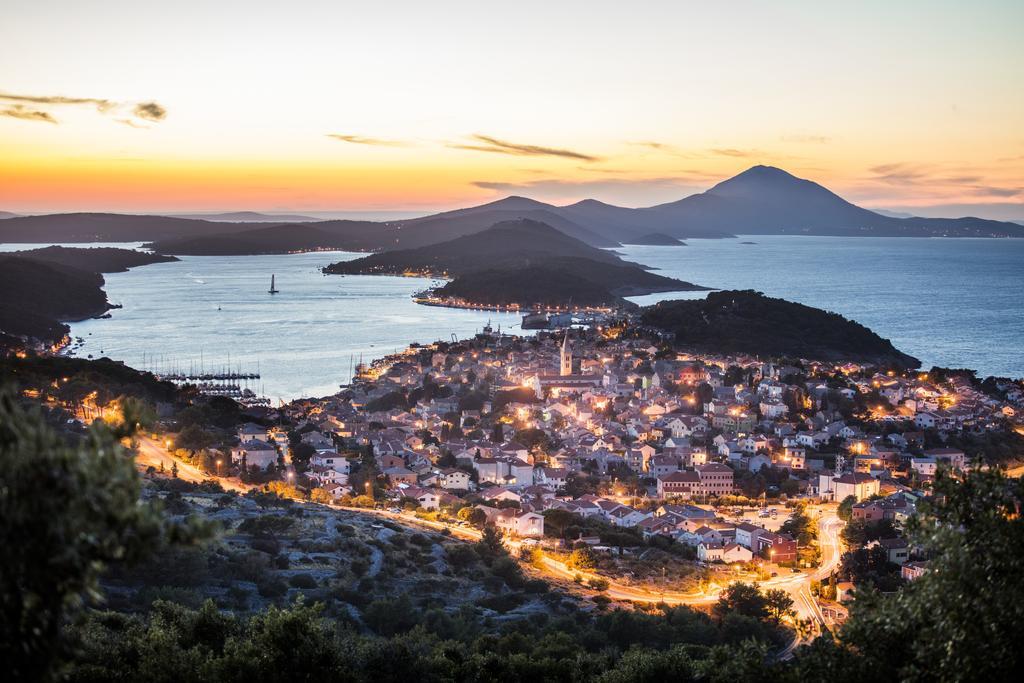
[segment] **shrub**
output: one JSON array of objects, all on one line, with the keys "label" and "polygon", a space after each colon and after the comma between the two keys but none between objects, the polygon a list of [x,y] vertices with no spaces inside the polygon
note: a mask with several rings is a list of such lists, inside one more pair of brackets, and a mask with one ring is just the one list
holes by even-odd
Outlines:
[{"label": "shrub", "polygon": [[289,582],[292,587],[303,589],[315,589],[318,585],[316,579],[309,574],[305,573],[293,575],[290,579]]}]

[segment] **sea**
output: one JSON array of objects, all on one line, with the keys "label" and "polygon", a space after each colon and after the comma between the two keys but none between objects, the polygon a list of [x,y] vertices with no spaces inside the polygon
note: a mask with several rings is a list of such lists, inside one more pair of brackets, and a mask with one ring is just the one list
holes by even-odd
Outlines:
[{"label": "sea", "polygon": [[[488,325],[520,335],[518,315],[431,307],[413,303],[412,295],[432,284],[427,278],[323,275],[319,268],[333,262],[358,258],[364,254],[337,251],[255,256],[183,256],[179,262],[156,264],[105,275],[108,300],[123,307],[110,311],[110,317],[71,323],[71,335],[83,339],[72,351],[80,357],[110,357],[141,369],[215,372],[224,369],[260,374],[246,386],[273,401],[332,394],[351,379],[353,366],[404,348],[409,344],[466,338]],[[863,324],[922,361],[923,366],[970,367],[985,375],[1024,377],[1024,240],[781,236],[758,236],[724,240],[689,240],[686,246],[625,246],[615,250],[626,259],[652,267],[656,272],[713,288],[750,289],[839,313]],[[641,305],[665,299],[702,297],[706,293],[690,292],[633,297]],[[27,249],[45,245],[5,244],[0,251]],[[271,274],[280,292],[269,295]],[[110,244],[130,248],[139,244]]]}]

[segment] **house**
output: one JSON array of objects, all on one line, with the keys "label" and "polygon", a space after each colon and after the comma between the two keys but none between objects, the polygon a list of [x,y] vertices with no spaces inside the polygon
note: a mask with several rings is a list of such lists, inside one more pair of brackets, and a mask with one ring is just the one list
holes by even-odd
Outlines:
[{"label": "house", "polygon": [[470,474],[460,469],[451,468],[440,471],[439,482],[441,487],[447,490],[469,490],[471,479]]},{"label": "house", "polygon": [[835,477],[829,474],[819,474],[818,494],[822,500],[832,500],[840,502],[852,495],[858,503],[876,494],[880,491],[880,482],[870,475],[861,473],[846,473],[841,476]]},{"label": "house", "polygon": [[241,465],[243,461],[248,468],[254,468],[265,469],[269,466],[277,464],[279,455],[275,448],[266,442],[257,440],[251,440],[231,449],[231,457],[232,463]]},{"label": "house", "polygon": [[936,473],[938,466],[936,459],[932,457],[913,457],[911,460],[911,467],[914,472],[923,477],[933,477]]},{"label": "house", "polygon": [[836,601],[840,603],[847,602],[853,599],[855,588],[854,584],[850,582],[839,582],[836,586]]},{"label": "house", "polygon": [[511,536],[541,538],[544,533],[544,517],[540,514],[531,511],[523,512],[514,508],[507,508],[502,510],[495,516],[494,521],[498,529]]},{"label": "house", "polygon": [[266,442],[270,442],[270,434],[268,428],[254,423],[245,423],[238,428],[237,432],[237,436],[240,443],[245,443],[249,441],[256,440]]},{"label": "house", "polygon": [[909,560],[909,542],[904,538],[892,538],[890,539],[880,539],[875,543],[886,551],[888,561],[893,564],[901,565],[906,564]]},{"label": "house", "polygon": [[351,464],[348,459],[333,451],[326,451],[313,454],[310,459],[310,465],[313,467],[320,467],[327,468],[346,475],[350,473],[351,468]]},{"label": "house", "polygon": [[545,467],[534,470],[534,481],[539,484],[547,485],[556,489],[561,489],[566,485],[566,481],[569,471],[564,468],[553,468]]},{"label": "house", "polygon": [[417,502],[421,508],[429,510],[437,510],[440,506],[440,495],[435,490],[422,488],[414,486],[409,486],[401,490],[400,497],[407,500],[413,500]]},{"label": "house", "polygon": [[768,530],[747,522],[743,522],[736,525],[735,534],[736,543],[746,548],[757,551],[758,547],[758,540],[761,534]]},{"label": "house", "polygon": [[964,469],[966,462],[966,454],[961,450],[953,448],[934,448],[924,451],[924,455],[934,459],[938,464],[947,466],[952,469],[956,469],[960,470]]},{"label": "house", "polygon": [[758,554],[774,563],[781,564],[795,563],[797,559],[797,545],[796,540],[787,535],[766,531],[758,536]]},{"label": "house", "polygon": [[404,467],[391,467],[384,470],[383,474],[387,476],[389,480],[392,484],[406,483],[407,484],[416,484],[418,480],[417,474]]},{"label": "house", "polygon": [[921,561],[915,561],[913,562],[908,562],[901,567],[901,575],[903,579],[910,581],[917,579],[924,575],[928,570],[928,563]]}]

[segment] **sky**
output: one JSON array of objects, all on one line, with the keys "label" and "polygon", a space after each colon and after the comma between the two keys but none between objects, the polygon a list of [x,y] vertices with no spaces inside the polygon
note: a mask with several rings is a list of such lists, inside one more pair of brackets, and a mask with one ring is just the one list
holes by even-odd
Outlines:
[{"label": "sky", "polygon": [[698,192],[755,164],[770,164],[821,183],[859,205],[933,215],[973,215],[1024,220],[1024,7],[1020,0],[956,2],[728,2],[643,1],[391,2],[180,0],[170,3],[0,0],[0,210],[30,213],[69,211],[430,211],[481,203],[514,193],[562,204],[590,197],[625,206],[649,206]]}]

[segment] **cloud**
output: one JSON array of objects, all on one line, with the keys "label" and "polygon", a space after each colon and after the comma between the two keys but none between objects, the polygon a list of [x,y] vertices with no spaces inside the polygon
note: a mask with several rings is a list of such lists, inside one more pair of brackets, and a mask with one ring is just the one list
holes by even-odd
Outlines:
[{"label": "cloud", "polygon": [[374,146],[397,147],[409,146],[410,143],[404,141],[375,138],[356,135],[340,134],[327,134],[327,137],[349,143],[356,144]]},{"label": "cloud", "polygon": [[601,161],[599,157],[571,150],[508,142],[490,136],[475,134],[470,137],[480,144],[461,144],[453,143],[448,145],[450,148],[512,155],[517,156],[550,156],[574,159],[588,162]]},{"label": "cloud", "polygon": [[[0,102],[14,103],[0,113],[16,118],[54,123],[58,122],[49,110],[56,107],[77,106],[92,106],[101,114],[119,114],[120,118],[113,119],[121,124],[132,119],[131,117],[147,121],[158,122],[166,118],[167,110],[163,105],[151,101],[135,103],[114,101],[104,98],[26,95],[0,92]],[[30,110],[26,105],[35,105]]]},{"label": "cloud", "polygon": [[781,137],[781,141],[804,144],[826,144],[832,141],[829,136],[806,134],[794,134]]},{"label": "cloud", "polygon": [[0,115],[23,120],[43,122],[54,124],[59,123],[52,115],[47,112],[27,108],[23,105],[10,105],[7,109],[0,110]]},{"label": "cloud", "polygon": [[133,114],[138,118],[149,121],[158,122],[164,120],[167,115],[166,109],[158,103],[154,102],[143,102],[136,105],[133,109]]},{"label": "cloud", "polygon": [[758,150],[749,150],[733,148],[714,148],[709,151],[713,154],[720,156],[724,156],[741,158],[745,158],[759,156],[763,156],[762,152]]}]

